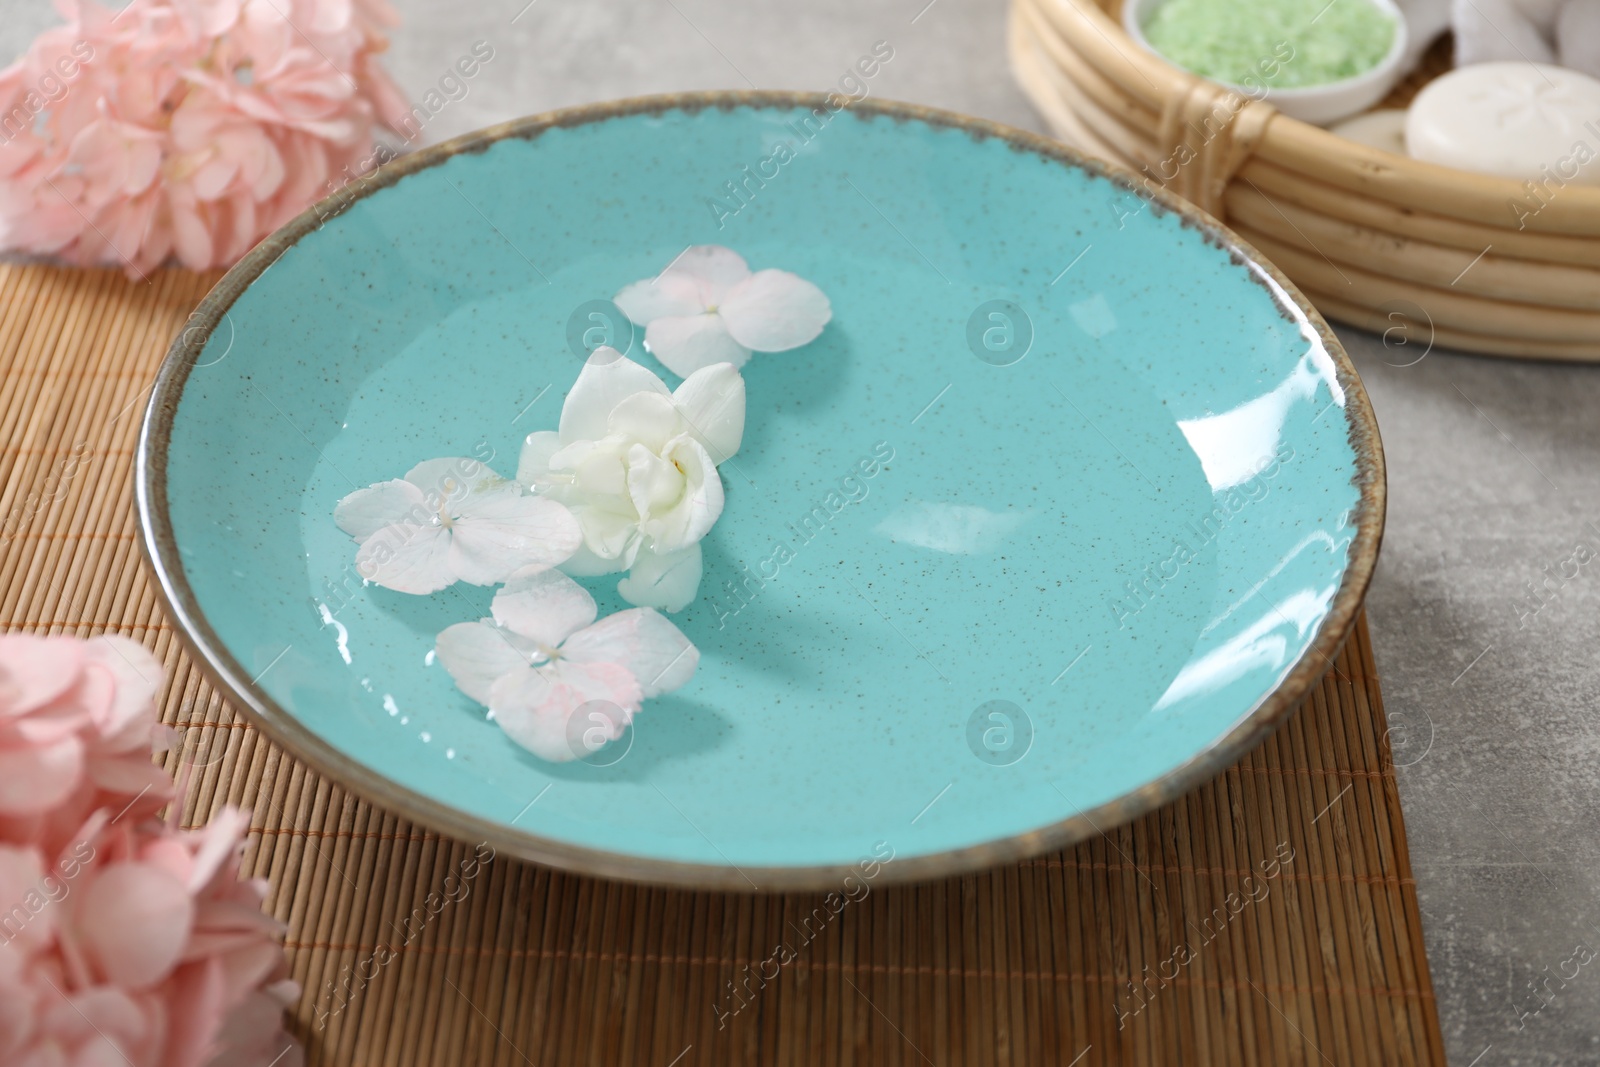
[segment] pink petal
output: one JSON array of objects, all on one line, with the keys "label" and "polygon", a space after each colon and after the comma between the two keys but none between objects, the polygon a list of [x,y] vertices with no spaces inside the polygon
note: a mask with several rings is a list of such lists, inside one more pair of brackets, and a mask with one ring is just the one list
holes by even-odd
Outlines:
[{"label": "pink petal", "polygon": [[173,229],[174,247],[178,257],[183,266],[191,270],[203,270],[212,267],[214,245],[209,223],[202,215],[197,204],[180,202],[174,197],[169,200],[170,217]]},{"label": "pink petal", "polygon": [[183,1005],[181,1009],[172,1013],[166,1044],[166,1063],[173,1067],[202,1067],[209,1059],[223,1025],[223,1014],[228,1008],[226,982],[222,961],[215,959],[207,959],[180,967],[167,987],[173,1004]]},{"label": "pink petal", "polygon": [[149,1040],[161,1013],[123,990],[101,986],[69,994],[63,989],[46,986],[44,1027],[55,1037],[75,1046],[73,1059],[66,1061],[74,1067],[125,1067],[129,1062],[125,1048],[139,1056],[139,1048]]},{"label": "pink petal", "polygon": [[173,5],[184,20],[198,36],[218,37],[237,20],[242,5],[240,0],[184,0]]},{"label": "pink petal", "polygon": [[568,662],[590,664],[611,663],[627,668],[639,683],[642,697],[648,698],[680,688],[692,677],[699,660],[699,651],[676,626],[652,608],[634,608],[612,614],[572,636],[561,649]]},{"label": "pink petal", "polygon": [[319,2],[304,5],[307,10],[306,28],[305,32],[315,35],[334,35],[342,33],[351,24],[352,10],[350,0],[319,0]]},{"label": "pink petal", "polygon": [[813,341],[831,318],[831,306],[825,294],[815,285],[789,272],[768,269],[758,272],[729,292],[719,309],[729,333],[741,344],[756,351],[777,352],[795,348]]},{"label": "pink petal", "polygon": [[702,545],[697,542],[681,550],[663,553],[648,548],[639,551],[627,576],[618,582],[618,593],[631,604],[673,612],[680,611],[695,599],[703,571]]},{"label": "pink petal", "polygon": [[750,270],[745,260],[734,251],[723,246],[704,245],[689,247],[662,272],[664,277],[675,276],[690,279],[697,284],[702,309],[713,309],[721,304],[726,294],[737,284],[750,277]]},{"label": "pink petal", "polygon": [[44,638],[26,634],[0,635],[0,716],[20,715],[52,702],[77,683],[85,658],[85,650],[80,642],[58,638]]},{"label": "pink petal", "polygon": [[416,508],[423,508],[424,496],[422,489],[403,479],[392,479],[355,491],[341,499],[335,507],[333,515],[335,523],[358,542],[364,542],[381,528],[404,520],[409,512]]},{"label": "pink petal", "polygon": [[687,377],[700,369],[724,362],[738,368],[750,359],[751,351],[733,338],[719,313],[707,313],[690,317],[668,317],[655,319],[646,329],[646,345],[661,363],[681,377]]},{"label": "pink petal", "polygon": [[[591,713],[602,715],[612,739],[620,735],[623,724],[616,723],[640,709],[642,689],[631,671],[616,664],[559,662],[542,668],[525,668],[501,678],[491,689],[490,707],[503,730],[516,743],[541,758],[555,762],[566,762],[588,755],[593,747],[584,745],[584,734],[596,727],[588,717]],[[573,721],[580,709],[584,718]]]},{"label": "pink petal", "polygon": [[564,505],[547,498],[523,495],[519,489],[512,487],[504,490],[473,495],[462,503],[450,547],[450,565],[457,578],[482,586],[503,581],[514,573],[535,568],[548,569],[568,560],[583,538],[577,521]]},{"label": "pink petal", "polygon": [[160,199],[159,190],[151,190],[145,194],[126,202],[115,216],[115,227],[106,234],[113,247],[131,251],[137,249],[141,255],[148,253],[147,239],[155,226],[156,214]]},{"label": "pink petal", "polygon": [[673,393],[674,403],[691,433],[719,465],[739,451],[746,417],[746,391],[744,379],[731,364],[714,364],[695,371],[686,378]]},{"label": "pink petal", "polygon": [[22,949],[32,951],[49,944],[53,937],[55,917],[58,911],[51,898],[58,899],[71,889],[55,877],[46,885],[44,859],[36,849],[0,845],[0,901],[4,902],[5,911],[0,912],[0,936],[7,944],[16,943]]},{"label": "pink petal", "polygon": [[75,735],[94,722],[96,712],[105,713],[112,701],[112,683],[104,672],[86,673],[76,690],[49,706],[8,722],[9,732],[6,743],[38,746],[55,743],[63,738]]},{"label": "pink petal", "polygon": [[249,192],[251,197],[258,201],[264,201],[273,195],[284,183],[286,176],[286,167],[282,155],[274,144],[263,135],[258,150],[257,164]]},{"label": "pink petal", "polygon": [[283,1028],[284,1009],[299,999],[299,988],[294,982],[283,982],[250,992],[245,1000],[229,1012],[216,1039],[217,1055],[210,1061],[211,1067],[304,1067],[304,1053]]},{"label": "pink petal", "polygon": [[585,589],[560,571],[548,571],[518,576],[510,581],[495,595],[491,611],[499,624],[547,648],[556,648],[572,634],[596,620],[596,603]]},{"label": "pink petal", "polygon": [[561,443],[568,444],[582,440],[597,440],[606,436],[609,414],[624,398],[641,391],[669,394],[665,384],[653,373],[609,347],[601,346],[590,355],[566,398],[560,419],[559,432]]},{"label": "pink petal", "polygon": [[384,527],[367,539],[356,552],[356,569],[364,579],[397,591],[419,595],[435,592],[455,583],[457,576],[451,564],[452,537],[450,531],[442,527],[402,523]]},{"label": "pink petal", "polygon": [[199,167],[190,178],[190,182],[197,198],[203,201],[212,201],[218,199],[226,192],[238,170],[236,162],[223,158],[211,160]]},{"label": "pink petal", "polygon": [[128,162],[122,185],[119,191],[123,196],[132,197],[149,188],[159,177],[162,160],[162,146],[159,141],[147,139],[133,140],[127,146]]},{"label": "pink petal", "polygon": [[183,884],[165,870],[143,863],[117,862],[104,867],[85,890],[74,913],[83,949],[111,983],[130,989],[146,988],[165,977],[180,959],[192,924],[193,902]]},{"label": "pink petal", "polygon": [[84,648],[91,663],[109,672],[115,682],[115,694],[107,728],[114,731],[136,717],[147,715],[153,722],[157,717],[154,712],[154,701],[164,678],[163,666],[145,646],[129,638],[114,634],[102,634],[88,641]]},{"label": "pink petal", "polygon": [[438,661],[464,693],[481,704],[488,705],[491,687],[500,678],[528,665],[532,650],[519,647],[513,634],[488,622],[469,622],[452,625],[437,635],[435,647]]},{"label": "pink petal", "polygon": [[64,802],[78,787],[83,771],[84,755],[83,744],[75,735],[44,745],[0,748],[0,815],[24,815],[42,813]]},{"label": "pink petal", "polygon": [[149,752],[129,757],[106,759],[90,756],[86,767],[88,778],[98,787],[108,792],[128,797],[143,795],[159,800],[172,788],[172,776],[161,767],[152,762]]},{"label": "pink petal", "polygon": [[257,933],[253,941],[226,954],[223,958],[224,967],[231,1000],[238,1002],[284,966],[284,955],[282,947],[269,937]]},{"label": "pink petal", "polygon": [[225,807],[216,813],[201,832],[200,847],[194,852],[193,865],[186,886],[190,892],[197,893],[224,871],[230,860],[236,860],[242,843],[251,821],[251,814],[236,807]]},{"label": "pink petal", "polygon": [[626,287],[615,295],[614,302],[635,324],[646,326],[659,317],[695,315],[706,310],[708,305],[702,302],[700,282],[689,276],[668,272],[654,278],[641,280]]},{"label": "pink petal", "polygon": [[223,262],[231,263],[242,257],[265,231],[258,231],[256,204],[246,192],[236,191],[224,201],[215,206],[223,221],[219,231],[219,252]]}]

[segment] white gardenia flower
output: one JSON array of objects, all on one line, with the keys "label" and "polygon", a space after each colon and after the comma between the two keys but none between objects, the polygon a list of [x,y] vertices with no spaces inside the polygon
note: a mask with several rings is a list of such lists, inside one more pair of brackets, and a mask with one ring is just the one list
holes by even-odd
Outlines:
[{"label": "white gardenia flower", "polygon": [[814,284],[786,271],[767,269],[752,273],[745,260],[729,248],[705,245],[690,247],[657,276],[628,285],[615,296],[614,302],[633,322],[646,328],[645,343],[649,350],[674,373],[684,377],[719,362],[741,367],[754,351],[781,352],[814,341],[831,317],[831,306],[825,294]]},{"label": "white gardenia flower", "polygon": [[542,571],[566,561],[583,542],[580,527],[573,515],[556,500],[527,495],[518,483],[504,479],[474,458],[456,457],[424,461],[402,478],[378,483],[345,496],[335,507],[336,524],[358,542],[356,566],[363,579],[404,593],[429,594],[460,580],[479,585],[494,585],[517,573]]},{"label": "white gardenia flower", "polygon": [[522,452],[517,479],[543,496],[566,504],[582,528],[583,543],[563,568],[580,577],[632,570],[617,588],[630,603],[677,612],[693,600],[702,571],[700,542],[722,511],[725,493],[717,467],[740,447],[745,415],[744,380],[729,363],[716,364],[694,372],[672,393],[655,374],[604,346],[591,355],[564,403],[558,430],[530,433]]},{"label": "white gardenia flower", "polygon": [[487,706],[511,740],[543,759],[561,762],[583,757],[620,736],[646,699],[682,687],[692,676],[700,659],[698,649],[670,622],[649,607],[623,610],[596,622],[597,606],[586,590],[557,570],[514,579],[495,594],[489,619],[453,625],[437,635],[437,659],[467,695]]}]

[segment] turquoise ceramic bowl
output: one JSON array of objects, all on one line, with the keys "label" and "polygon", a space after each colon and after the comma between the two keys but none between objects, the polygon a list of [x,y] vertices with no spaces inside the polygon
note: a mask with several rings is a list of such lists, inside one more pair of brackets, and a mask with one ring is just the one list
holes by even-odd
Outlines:
[{"label": "turquoise ceramic bowl", "polygon": [[[137,475],[144,537],[173,616],[214,677],[271,737],[325,775],[419,823],[526,858],[602,875],[740,889],[836,886],[850,873],[888,880],[948,874],[1056,848],[1142,813],[1217,773],[1270,731],[1323,672],[1351,627],[1374,564],[1384,508],[1380,445],[1364,391],[1332,332],[1280,274],[1216,222],[1152,187],[1030,134],[919,107],[864,101],[836,114],[820,95],[718,93],[636,100],[512,122],[397,161],[298,219],[231,270],[171,349],[146,416]],[[489,450],[510,474],[525,433],[553,428],[588,327],[628,344],[599,302],[702,242],[811,278],[831,296],[834,320],[811,346],[751,361],[744,449],[723,470],[728,506],[707,540],[700,597],[675,619],[704,655],[689,686],[650,703],[602,764],[547,764],[515,748],[429,657],[438,630],[487,612],[487,588],[416,598],[351,581],[353,545],[329,517],[339,497],[427,458]],[[592,580],[603,611],[618,606],[613,579]]]}]

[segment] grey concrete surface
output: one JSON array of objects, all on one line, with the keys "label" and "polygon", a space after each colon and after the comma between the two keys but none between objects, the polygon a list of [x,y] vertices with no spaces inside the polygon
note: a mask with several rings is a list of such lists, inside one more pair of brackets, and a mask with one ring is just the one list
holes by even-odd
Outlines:
[{"label": "grey concrete surface", "polygon": [[[1382,560],[1370,599],[1370,620],[1400,763],[1399,776],[1449,1061],[1461,1067],[1600,1063],[1600,700],[1600,561],[1564,563],[1600,547],[1600,369],[1505,361],[1428,350],[1424,333],[1382,337],[1341,330],[1376,405],[1388,458],[1391,504]],[[405,23],[396,35],[389,67],[416,99],[478,40],[496,51],[463,98],[435,115],[415,143],[428,143],[515,115],[632,94],[701,88],[828,88],[875,40],[889,40],[897,55],[872,84],[875,95],[943,106],[1041,131],[1044,125],[1011,80],[1004,52],[1004,0],[819,0],[803,5],[760,0],[534,0],[399,0]],[[45,0],[0,0],[0,59],[13,56],[55,16]],[[1545,591],[1530,601],[1530,582]]]}]

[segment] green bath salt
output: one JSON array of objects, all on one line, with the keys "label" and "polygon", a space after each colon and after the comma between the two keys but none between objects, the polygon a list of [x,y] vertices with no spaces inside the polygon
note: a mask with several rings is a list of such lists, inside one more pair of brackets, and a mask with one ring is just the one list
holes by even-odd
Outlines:
[{"label": "green bath salt", "polygon": [[1168,0],[1160,5],[1144,24],[1145,37],[1156,50],[1183,68],[1205,77],[1254,89],[1287,88],[1325,84],[1356,76],[1376,66],[1389,51],[1397,31],[1394,18],[1366,0],[1220,0]]}]

